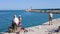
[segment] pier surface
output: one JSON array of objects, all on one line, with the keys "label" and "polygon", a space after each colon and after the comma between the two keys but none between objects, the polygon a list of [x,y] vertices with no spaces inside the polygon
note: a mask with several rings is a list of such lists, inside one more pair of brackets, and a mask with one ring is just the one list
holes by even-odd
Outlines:
[{"label": "pier surface", "polygon": [[[53,24],[52,25],[48,25],[49,23],[49,21],[41,25],[29,27],[28,28],[24,28],[28,30],[28,32],[20,32],[19,34],[60,34],[60,32],[56,33],[57,32],[53,32],[51,31],[59,27],[57,26],[60,26],[60,18],[56,18],[58,19],[53,19]],[[4,33],[4,32],[1,34],[17,34],[15,33]],[[51,32],[52,32],[53,33],[51,33]]]}]

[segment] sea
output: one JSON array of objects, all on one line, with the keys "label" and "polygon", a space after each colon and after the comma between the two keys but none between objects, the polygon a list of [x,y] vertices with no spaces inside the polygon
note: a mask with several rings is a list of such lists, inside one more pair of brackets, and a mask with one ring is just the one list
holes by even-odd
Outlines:
[{"label": "sea", "polygon": [[[41,25],[46,22],[49,21],[49,13],[44,13],[32,12],[28,12],[24,10],[0,10],[0,32],[7,32],[9,27],[10,27],[12,23],[13,17],[15,14],[18,18],[20,14],[22,17],[22,26],[25,28],[34,26]],[[53,18],[54,16],[53,20],[54,19],[60,18],[60,14],[53,14]]]}]

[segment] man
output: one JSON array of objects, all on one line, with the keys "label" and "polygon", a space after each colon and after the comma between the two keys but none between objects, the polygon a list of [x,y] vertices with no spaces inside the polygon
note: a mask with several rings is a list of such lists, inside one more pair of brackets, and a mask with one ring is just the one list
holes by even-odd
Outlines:
[{"label": "man", "polygon": [[16,30],[19,22],[18,17],[17,19],[16,15],[14,15],[13,23],[14,27],[13,26],[14,30]]},{"label": "man", "polygon": [[21,26],[22,18],[20,14],[19,16],[19,22],[18,26]]},{"label": "man", "polygon": [[54,13],[50,12],[49,17],[49,25],[52,25],[53,14]]},{"label": "man", "polygon": [[17,15],[14,15],[14,19],[12,21],[12,27],[10,27],[8,28],[9,32],[15,32],[17,29],[19,21],[17,17],[15,16]]}]

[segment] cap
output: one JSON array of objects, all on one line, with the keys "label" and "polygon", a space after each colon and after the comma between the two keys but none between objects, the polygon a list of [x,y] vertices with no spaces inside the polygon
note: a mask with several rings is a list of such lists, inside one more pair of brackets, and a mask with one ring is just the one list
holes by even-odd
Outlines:
[{"label": "cap", "polygon": [[18,16],[21,17],[21,15]]},{"label": "cap", "polygon": [[13,16],[16,17],[16,15]]}]

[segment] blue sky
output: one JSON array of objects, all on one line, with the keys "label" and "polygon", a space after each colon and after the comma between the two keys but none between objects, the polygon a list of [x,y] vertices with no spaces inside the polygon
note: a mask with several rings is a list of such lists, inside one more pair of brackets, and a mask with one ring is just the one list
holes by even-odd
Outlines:
[{"label": "blue sky", "polygon": [[39,9],[52,8],[60,8],[60,0],[0,0],[0,10],[21,10],[29,8],[32,6],[33,9]]}]

